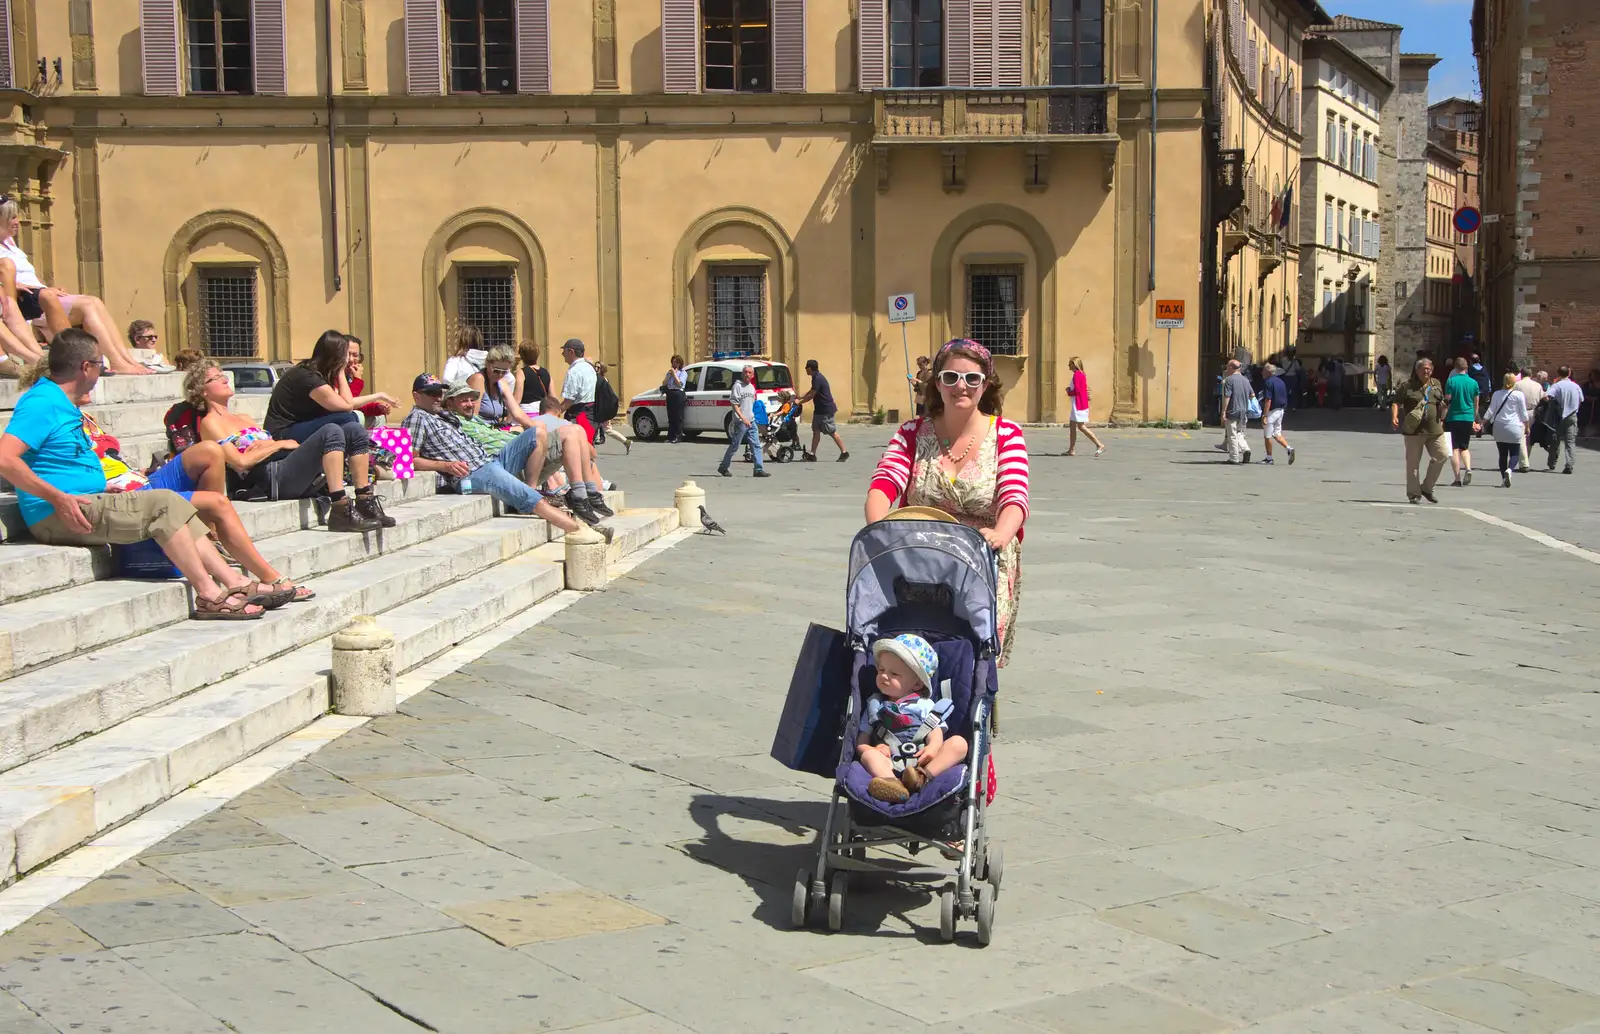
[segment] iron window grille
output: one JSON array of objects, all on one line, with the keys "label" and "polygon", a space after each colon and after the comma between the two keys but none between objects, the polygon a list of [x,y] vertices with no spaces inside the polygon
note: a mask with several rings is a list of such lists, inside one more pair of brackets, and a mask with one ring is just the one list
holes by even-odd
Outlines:
[{"label": "iron window grille", "polygon": [[702,0],[704,87],[708,91],[745,92],[772,92],[772,48],[770,0]]},{"label": "iron window grille", "polygon": [[710,354],[738,351],[761,355],[765,350],[766,273],[764,269],[747,267],[724,267],[712,271],[709,277],[706,338]]},{"label": "iron window grille", "polygon": [[463,326],[476,327],[483,335],[485,347],[491,349],[498,345],[515,345],[518,341],[515,272],[509,267],[493,266],[469,267],[458,269],[458,300],[456,329]]},{"label": "iron window grille", "polygon": [[895,88],[938,87],[945,85],[944,38],[944,0],[889,0],[889,39],[890,85]]},{"label": "iron window grille", "polygon": [[1020,355],[1020,333],[1022,310],[1022,268],[1017,266],[972,266],[967,272],[966,336],[984,345],[991,353],[1005,355]]},{"label": "iron window grille", "polygon": [[447,0],[448,44],[451,93],[516,93],[516,57],[514,0]]},{"label": "iron window grille", "polygon": [[186,0],[185,13],[189,87],[191,93],[250,95],[254,92],[250,0]]},{"label": "iron window grille", "polygon": [[253,359],[259,356],[257,310],[257,278],[255,269],[234,269],[202,271],[198,278],[200,339],[208,356],[230,359]]}]

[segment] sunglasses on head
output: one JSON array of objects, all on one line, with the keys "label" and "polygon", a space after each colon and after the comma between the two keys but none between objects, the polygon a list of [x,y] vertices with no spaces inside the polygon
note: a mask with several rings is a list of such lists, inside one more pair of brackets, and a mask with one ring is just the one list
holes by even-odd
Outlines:
[{"label": "sunglasses on head", "polygon": [[976,389],[982,386],[986,380],[986,375],[981,372],[962,372],[951,370],[940,371],[939,377],[941,384],[947,387],[954,387],[964,383],[967,387]]}]

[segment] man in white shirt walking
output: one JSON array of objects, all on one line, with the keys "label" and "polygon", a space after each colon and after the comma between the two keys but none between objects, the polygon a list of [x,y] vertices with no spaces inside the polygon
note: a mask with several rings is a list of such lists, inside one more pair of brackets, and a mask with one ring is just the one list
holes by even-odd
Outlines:
[{"label": "man in white shirt walking", "polygon": [[593,411],[598,376],[593,365],[585,356],[586,346],[581,339],[571,338],[562,346],[561,355],[569,366],[561,388],[561,396],[563,407],[562,417],[569,421],[576,421],[579,413],[585,413],[593,426]]},{"label": "man in white shirt walking", "polygon": [[1526,411],[1531,418],[1524,424],[1523,435],[1524,439],[1517,473],[1529,473],[1528,461],[1531,454],[1531,439],[1532,415],[1545,395],[1545,390],[1533,376],[1533,371],[1529,366],[1520,369],[1516,390],[1524,397]]},{"label": "man in white shirt walking", "polygon": [[1552,406],[1557,408],[1556,416],[1559,420],[1553,441],[1548,450],[1547,470],[1554,471],[1559,453],[1564,447],[1565,453],[1564,475],[1573,473],[1578,426],[1578,413],[1582,403],[1582,389],[1571,377],[1571,369],[1562,365],[1557,372],[1557,378],[1548,391]]},{"label": "man in white shirt walking", "polygon": [[759,478],[770,477],[763,467],[763,452],[754,415],[756,396],[753,367],[748,365],[736,374],[730,397],[735,417],[730,426],[729,444],[717,472],[724,477],[732,477],[730,465],[741,444],[748,443],[753,456],[753,476]]}]

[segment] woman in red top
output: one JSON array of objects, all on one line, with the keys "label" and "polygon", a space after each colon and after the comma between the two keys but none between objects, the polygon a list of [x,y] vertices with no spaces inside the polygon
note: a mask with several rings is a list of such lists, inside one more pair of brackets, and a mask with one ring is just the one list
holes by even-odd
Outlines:
[{"label": "woman in red top", "polygon": [[874,473],[864,510],[868,523],[879,520],[897,506],[934,506],[977,530],[997,553],[999,570],[998,627],[1001,646],[998,664],[1004,667],[1009,656],[1020,598],[1020,551],[1023,525],[1028,513],[1028,455],[1020,426],[1001,417],[1001,392],[989,351],[974,341],[956,338],[945,345],[936,356],[924,398],[926,415],[902,425],[888,446]]}]

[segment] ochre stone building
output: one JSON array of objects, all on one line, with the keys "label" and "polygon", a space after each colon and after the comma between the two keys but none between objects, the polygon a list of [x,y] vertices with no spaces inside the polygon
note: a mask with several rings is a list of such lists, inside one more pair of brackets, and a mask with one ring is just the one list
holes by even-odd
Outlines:
[{"label": "ochre stone building", "polygon": [[1554,370],[1559,364],[1573,367],[1579,379],[1600,362],[1600,251],[1594,242],[1600,233],[1600,163],[1595,162],[1594,127],[1600,123],[1600,5],[1591,0],[1475,0],[1472,28],[1483,96],[1477,143],[1485,224],[1480,232],[1478,291],[1481,301],[1485,355]]},{"label": "ochre stone building", "polygon": [[[959,333],[980,338],[999,355],[1008,415],[1050,421],[1063,411],[1066,360],[1080,354],[1088,366],[1095,418],[1159,416],[1165,376],[1152,351],[1154,298],[1198,299],[1206,93],[1205,0],[1164,0],[1155,25],[1149,0],[8,0],[3,180],[24,202],[23,242],[56,284],[103,295],[115,317],[154,319],[168,348],[191,342],[222,356],[303,357],[322,328],[348,328],[366,341],[377,386],[403,396],[419,369],[440,370],[453,327],[471,321],[499,341],[585,339],[625,396],[657,385],[669,358],[750,346],[795,364],[816,357],[851,412],[908,408],[901,333],[886,322],[887,295],[914,291],[919,312],[908,339],[912,357]],[[1259,159],[1263,185],[1292,168],[1293,104],[1256,86],[1247,117],[1274,137]],[[1174,335],[1173,416],[1196,413],[1198,321]],[[1262,26],[1264,76],[1295,63],[1293,10]],[[1239,275],[1289,304],[1293,267],[1267,282],[1257,258]]]}]

